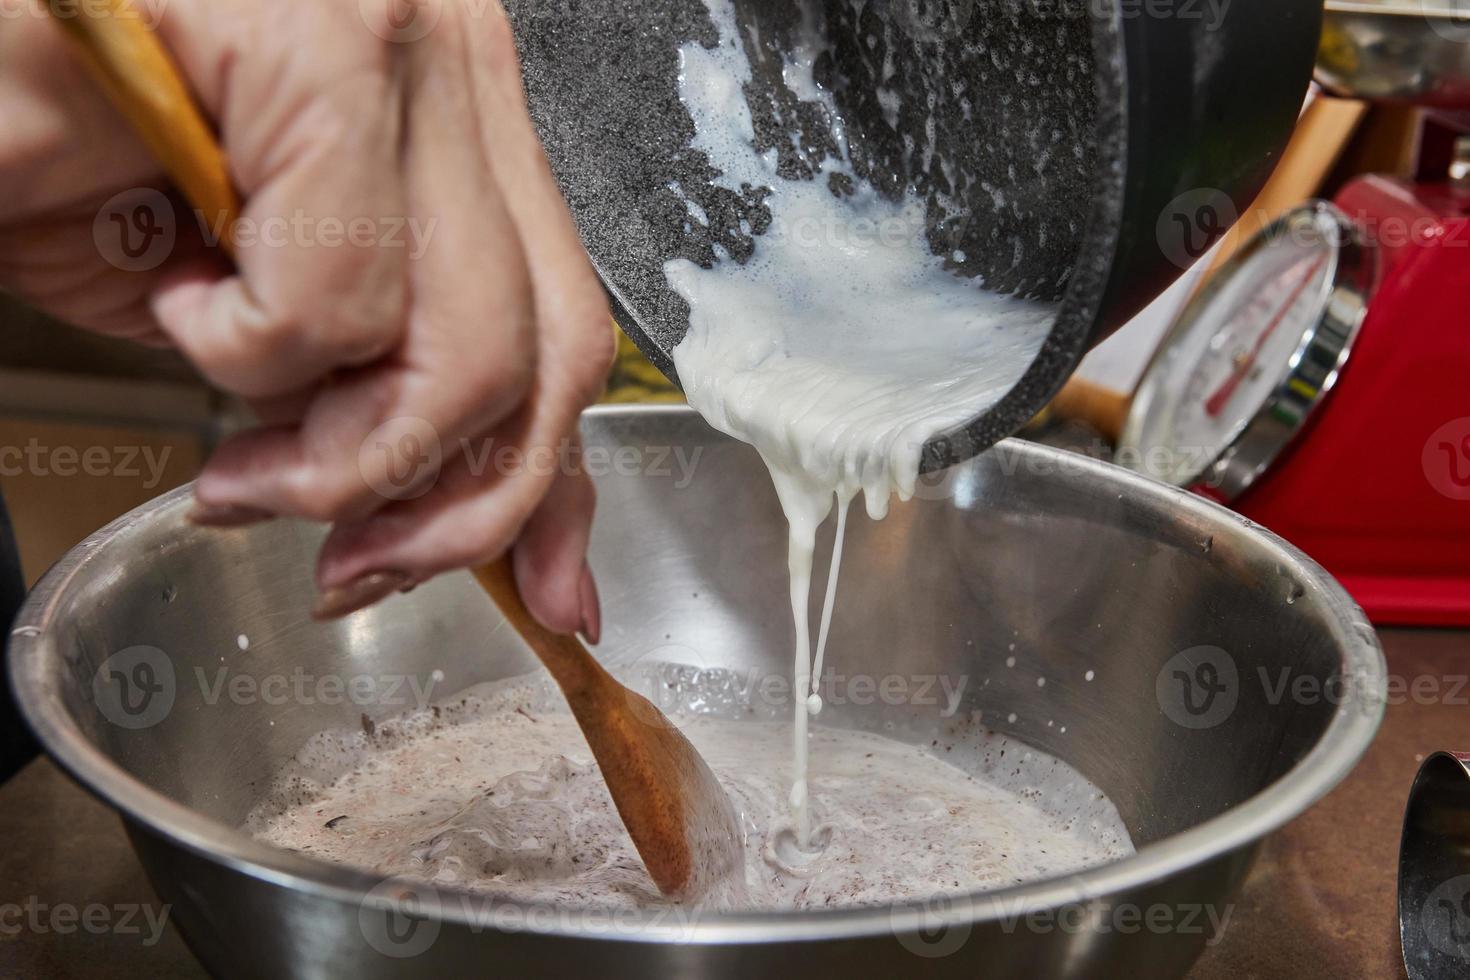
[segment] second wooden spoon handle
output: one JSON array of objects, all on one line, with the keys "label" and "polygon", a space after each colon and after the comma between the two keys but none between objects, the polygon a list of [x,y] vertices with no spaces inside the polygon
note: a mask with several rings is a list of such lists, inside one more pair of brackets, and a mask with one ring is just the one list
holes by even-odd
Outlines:
[{"label": "second wooden spoon handle", "polygon": [[95,0],[105,5],[105,10],[90,9],[80,17],[72,4],[49,0],[58,23],[77,43],[78,50],[102,88],[193,207],[201,210],[210,227],[222,227],[221,246],[233,256],[233,241],[229,234],[239,210],[239,200],[231,181],[224,153],[173,59],[154,30],[148,27],[139,11],[126,0]]}]

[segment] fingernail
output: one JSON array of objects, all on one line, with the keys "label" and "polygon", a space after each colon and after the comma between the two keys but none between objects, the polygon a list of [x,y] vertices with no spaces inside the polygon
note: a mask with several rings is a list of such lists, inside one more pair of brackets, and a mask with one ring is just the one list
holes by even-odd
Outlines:
[{"label": "fingernail", "polygon": [[218,528],[230,528],[246,526],[273,519],[274,515],[267,511],[259,508],[239,505],[216,505],[206,504],[196,500],[185,517],[189,522],[199,526]]},{"label": "fingernail", "polygon": [[590,566],[585,562],[579,586],[579,602],[582,621],[581,634],[590,645],[596,645],[600,642],[601,622],[600,602],[596,584]]},{"label": "fingernail", "polygon": [[363,575],[343,585],[325,590],[318,599],[312,610],[312,617],[317,620],[332,620],[341,618],[372,605],[389,596],[404,589],[414,582],[413,577],[404,572],[394,571],[381,571]]}]

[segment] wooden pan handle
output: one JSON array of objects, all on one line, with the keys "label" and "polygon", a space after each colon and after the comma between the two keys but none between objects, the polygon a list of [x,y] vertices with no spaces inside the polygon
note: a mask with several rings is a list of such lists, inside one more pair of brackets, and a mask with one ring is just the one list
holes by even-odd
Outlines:
[{"label": "wooden pan handle", "polygon": [[1050,408],[1060,418],[1085,422],[1110,441],[1117,442],[1125,425],[1133,401],[1130,395],[1100,386],[1073,376],[1065,385],[1051,403]]}]

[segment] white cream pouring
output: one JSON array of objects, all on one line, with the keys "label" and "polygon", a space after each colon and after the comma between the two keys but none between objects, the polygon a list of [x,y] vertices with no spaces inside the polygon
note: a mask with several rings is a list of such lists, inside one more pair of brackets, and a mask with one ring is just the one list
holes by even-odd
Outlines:
[{"label": "white cream pouring", "polygon": [[[768,467],[789,524],[789,576],[795,632],[795,690],[811,692],[796,703],[790,801],[799,842],[810,844],[807,777],[808,717],[821,709],[816,687],[835,594],[848,503],[861,491],[872,519],[885,516],[893,495],[907,501],[915,492],[922,446],[934,436],[964,424],[995,404],[1023,374],[1045,340],[1055,307],[994,294],[951,273],[928,246],[923,202],[914,197],[891,203],[854,177],[846,162],[845,128],[832,100],[812,79],[821,31],[809,22],[805,42],[785,64],[784,82],[800,99],[824,105],[845,159],[831,161],[814,181],[788,181],[775,174],[775,155],[755,153],[753,121],[741,88],[751,77],[748,59],[740,46],[732,0],[705,0],[721,38],[713,50],[691,42],[681,50],[680,94],[697,128],[692,147],[705,152],[729,188],[769,187],[773,223],[743,266],[726,257],[709,271],[685,259],[664,266],[669,284],[690,306],[690,330],[672,355],[690,404],[713,426],[756,447]],[[813,670],[808,608],[816,532],[836,500],[839,524]],[[855,193],[839,200],[827,187],[832,172],[851,177]],[[692,220],[704,218],[698,206],[689,201]],[[922,152],[933,160],[933,136]]]}]

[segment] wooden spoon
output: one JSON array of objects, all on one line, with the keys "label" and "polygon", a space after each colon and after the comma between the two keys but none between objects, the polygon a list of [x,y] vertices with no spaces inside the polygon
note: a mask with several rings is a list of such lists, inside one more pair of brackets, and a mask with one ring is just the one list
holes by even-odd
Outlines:
[{"label": "wooden spoon", "polygon": [[558,683],[593,752],[622,819],[653,880],[666,895],[691,897],[703,895],[738,869],[742,861],[739,825],[727,795],[694,747],[651,702],[620,684],[595,660],[576,637],[553,634],[530,615],[517,589],[509,557],[475,569],[473,574]]},{"label": "wooden spoon", "polygon": [[[654,882],[665,895],[695,900],[737,871],[741,864],[741,837],[735,813],[723,789],[696,750],[653,704],[616,682],[575,637],[552,634],[531,616],[520,596],[508,556],[474,571],[476,578],[551,673],[562,690],[594,754],[621,817]],[[106,8],[86,17],[59,15],[58,20],[79,43],[85,59],[107,93],[192,204],[221,227],[231,229],[239,207],[223,153],[167,50],[125,0],[102,0]],[[221,239],[222,248],[233,257],[233,241],[228,232]]]}]

